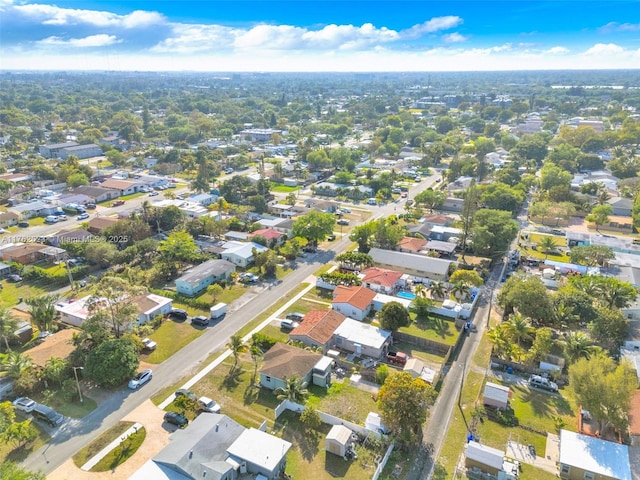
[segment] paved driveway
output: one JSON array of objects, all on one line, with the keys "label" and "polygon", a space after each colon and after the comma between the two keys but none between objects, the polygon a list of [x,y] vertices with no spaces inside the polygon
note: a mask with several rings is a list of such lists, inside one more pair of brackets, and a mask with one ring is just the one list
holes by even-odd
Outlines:
[{"label": "paved driveway", "polygon": [[[144,442],[134,455],[123,464],[111,471],[95,473],[83,471],[75,465],[72,459],[68,460],[46,477],[50,480],[78,480],[127,479],[148,460],[152,458],[169,443],[170,432],[163,422],[164,411],[155,406],[149,399],[123,418],[123,421],[139,422],[146,428],[146,436]],[[172,432],[174,427],[170,427]]]}]

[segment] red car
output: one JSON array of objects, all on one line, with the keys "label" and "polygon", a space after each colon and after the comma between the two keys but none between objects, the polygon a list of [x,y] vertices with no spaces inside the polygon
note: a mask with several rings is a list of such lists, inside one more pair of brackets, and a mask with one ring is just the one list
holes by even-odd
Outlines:
[{"label": "red car", "polygon": [[114,207],[124,205],[125,201],[123,200],[117,200],[112,203],[112,207]]},{"label": "red car", "polygon": [[387,353],[387,360],[392,363],[399,365],[405,365],[408,359],[408,355],[406,353],[402,352],[395,352],[391,351]]}]

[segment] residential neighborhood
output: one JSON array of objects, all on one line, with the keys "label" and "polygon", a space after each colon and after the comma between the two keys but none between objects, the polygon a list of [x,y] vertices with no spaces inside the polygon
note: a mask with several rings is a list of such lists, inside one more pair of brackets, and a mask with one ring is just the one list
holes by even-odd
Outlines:
[{"label": "residential neighborhood", "polygon": [[[0,460],[13,468],[51,479],[129,478],[136,479],[413,479],[432,478],[505,479],[640,479],[640,149],[640,77],[634,72],[582,73],[581,80],[598,88],[565,87],[560,73],[540,72],[535,88],[522,71],[467,77],[471,89],[444,75],[306,77],[235,75],[230,79],[170,74],[171,82],[140,72],[129,82],[100,73],[101,85],[76,73],[65,76],[25,73],[23,82],[0,72],[7,108],[0,109],[0,249]],[[66,109],[70,92],[77,94],[77,110]]]}]

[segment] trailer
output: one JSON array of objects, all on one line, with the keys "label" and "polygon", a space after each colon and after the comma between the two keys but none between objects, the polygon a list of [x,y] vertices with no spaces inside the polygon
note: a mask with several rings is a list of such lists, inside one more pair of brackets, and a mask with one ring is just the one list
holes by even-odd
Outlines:
[{"label": "trailer", "polygon": [[210,318],[214,320],[223,317],[227,312],[227,304],[223,303],[218,303],[210,308]]}]

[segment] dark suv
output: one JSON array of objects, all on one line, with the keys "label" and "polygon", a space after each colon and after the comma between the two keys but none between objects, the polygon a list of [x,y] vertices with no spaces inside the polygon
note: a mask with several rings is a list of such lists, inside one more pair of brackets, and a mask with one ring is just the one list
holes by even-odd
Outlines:
[{"label": "dark suv", "polygon": [[56,411],[45,405],[37,404],[31,413],[35,419],[42,421],[53,427],[60,425],[64,421],[64,416]]},{"label": "dark suv", "polygon": [[302,322],[304,319],[304,314],[302,313],[296,312],[292,312],[287,314],[285,318],[288,320],[296,321],[297,322]]},{"label": "dark suv", "polygon": [[183,415],[179,413],[170,411],[164,415],[164,420],[168,423],[175,425],[181,428],[185,427],[189,422],[187,418]]},{"label": "dark suv", "polygon": [[181,309],[173,308],[168,314],[169,317],[174,319],[181,320],[185,320],[188,318],[188,314],[185,310]]},{"label": "dark suv", "polygon": [[203,326],[208,326],[210,321],[210,318],[205,316],[196,316],[191,319],[191,323],[194,325]]}]

